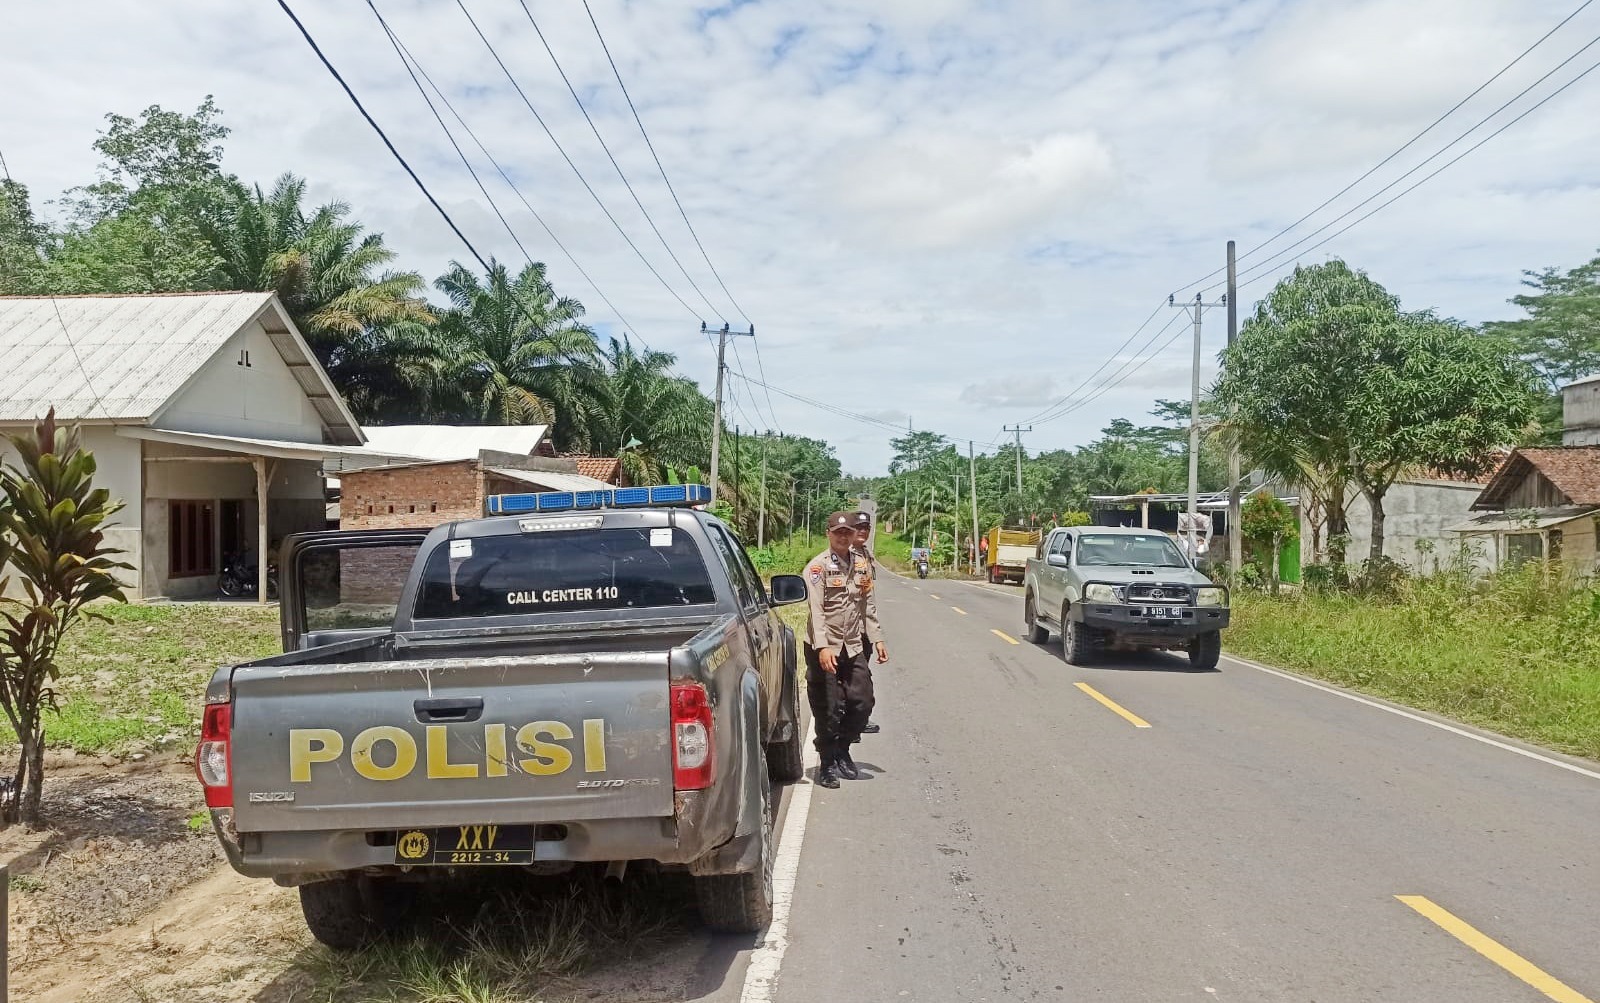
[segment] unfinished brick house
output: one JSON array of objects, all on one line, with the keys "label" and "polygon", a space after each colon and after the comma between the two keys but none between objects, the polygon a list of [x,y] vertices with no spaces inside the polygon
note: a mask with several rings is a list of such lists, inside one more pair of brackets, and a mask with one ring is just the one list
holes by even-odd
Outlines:
[{"label": "unfinished brick house", "polygon": [[[347,471],[340,477],[339,529],[428,528],[449,521],[482,517],[485,513],[485,500],[489,495],[535,491],[568,491],[600,489],[618,484],[619,463],[613,458],[531,456],[484,449],[475,458],[431,461]],[[590,476],[585,469],[608,477]]]}]

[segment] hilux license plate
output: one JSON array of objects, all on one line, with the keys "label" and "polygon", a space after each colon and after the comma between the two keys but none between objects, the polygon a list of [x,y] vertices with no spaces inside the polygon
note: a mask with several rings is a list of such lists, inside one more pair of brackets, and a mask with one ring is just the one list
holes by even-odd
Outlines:
[{"label": "hilux license plate", "polygon": [[468,825],[436,828],[401,830],[396,835],[396,860],[397,864],[420,865],[471,866],[528,864],[534,861],[535,826],[521,825]]},{"label": "hilux license plate", "polygon": [[1153,619],[1181,619],[1184,613],[1184,607],[1156,606],[1145,607],[1145,617]]}]

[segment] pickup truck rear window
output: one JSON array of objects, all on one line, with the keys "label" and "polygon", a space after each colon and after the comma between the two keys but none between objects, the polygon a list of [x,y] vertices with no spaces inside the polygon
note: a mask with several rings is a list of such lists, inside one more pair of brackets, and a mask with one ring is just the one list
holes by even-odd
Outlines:
[{"label": "pickup truck rear window", "polygon": [[647,529],[595,529],[451,540],[436,545],[426,563],[414,614],[415,619],[441,619],[541,613],[703,605],[716,602],[713,585],[695,541],[684,530],[664,528]]}]

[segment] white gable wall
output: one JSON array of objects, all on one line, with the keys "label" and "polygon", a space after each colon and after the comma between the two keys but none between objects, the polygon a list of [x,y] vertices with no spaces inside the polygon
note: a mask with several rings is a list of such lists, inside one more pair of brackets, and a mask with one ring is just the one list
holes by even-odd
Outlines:
[{"label": "white gable wall", "polygon": [[[323,425],[313,406],[259,323],[252,322],[226,343],[152,425],[173,430],[319,443],[323,442]],[[248,352],[249,366],[240,365],[243,352]]]}]

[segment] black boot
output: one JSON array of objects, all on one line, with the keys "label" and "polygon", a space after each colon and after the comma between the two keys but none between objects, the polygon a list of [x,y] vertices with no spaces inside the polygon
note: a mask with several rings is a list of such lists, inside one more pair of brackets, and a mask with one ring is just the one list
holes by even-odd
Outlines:
[{"label": "black boot", "polygon": [[840,786],[838,777],[835,772],[833,759],[824,759],[817,771],[815,781],[819,786],[829,789],[836,789]]},{"label": "black boot", "polygon": [[835,758],[833,764],[834,773],[847,780],[858,780],[861,776],[859,769],[847,750],[839,753]]},{"label": "black boot", "polygon": [[862,729],[863,734],[876,734],[880,732],[880,726],[876,723],[869,721]]}]

